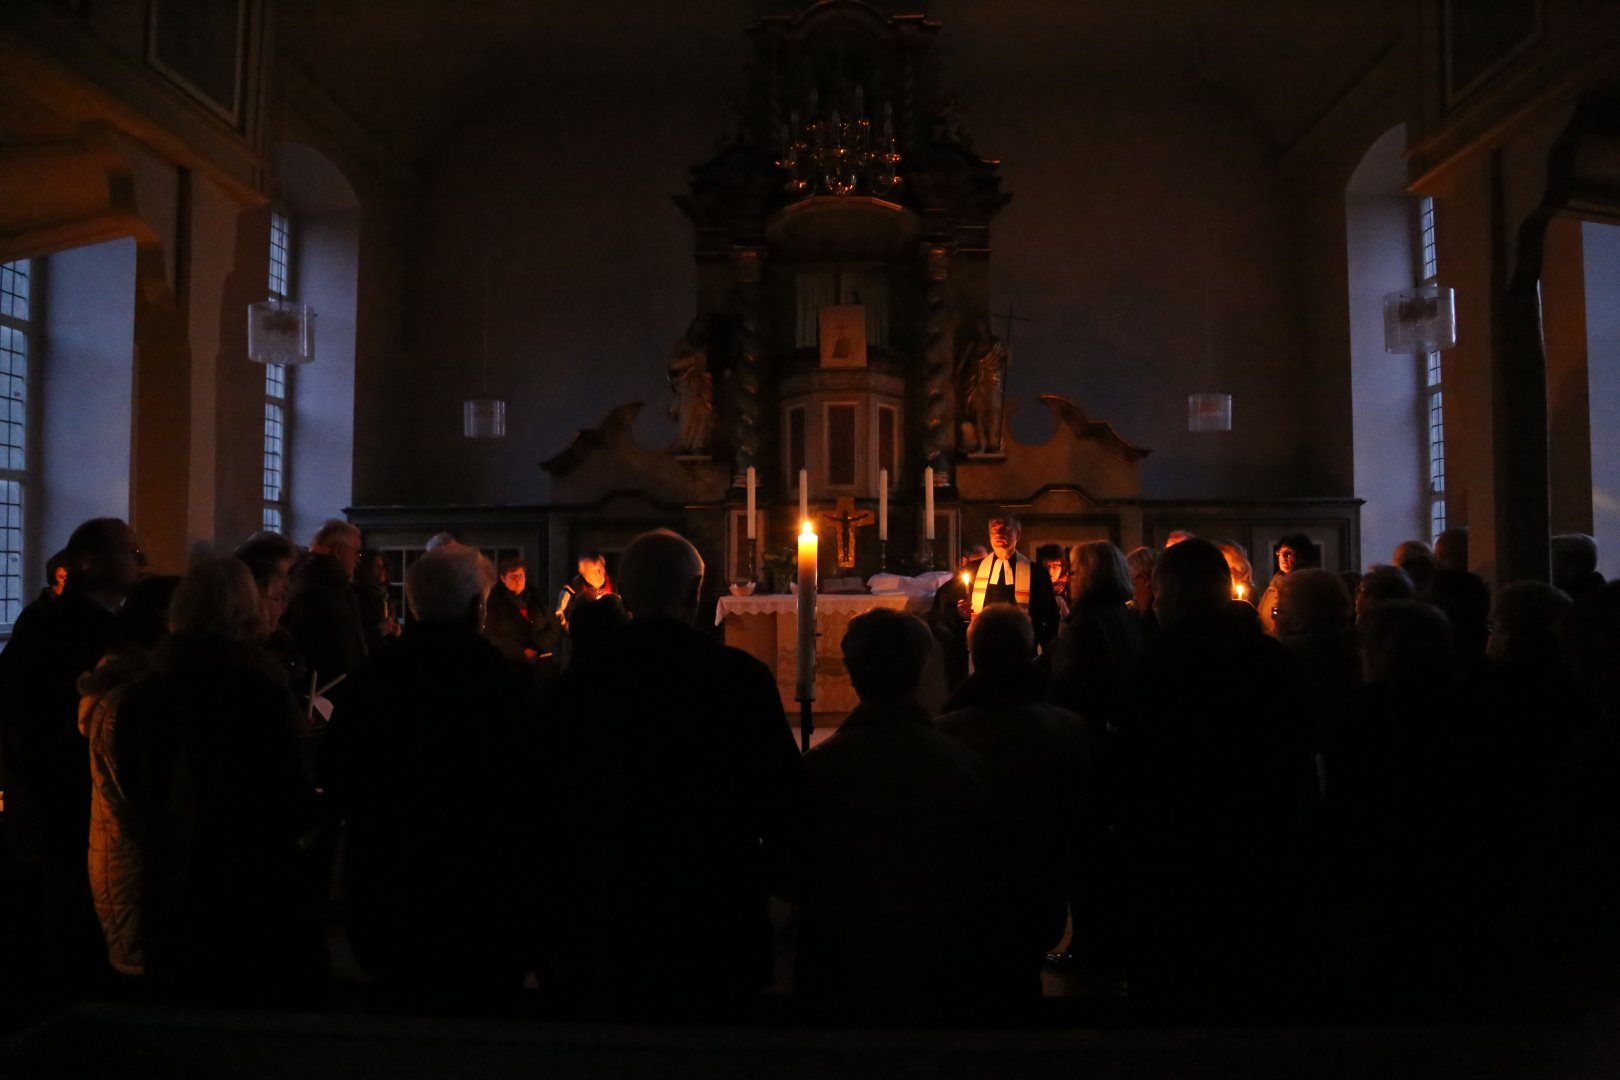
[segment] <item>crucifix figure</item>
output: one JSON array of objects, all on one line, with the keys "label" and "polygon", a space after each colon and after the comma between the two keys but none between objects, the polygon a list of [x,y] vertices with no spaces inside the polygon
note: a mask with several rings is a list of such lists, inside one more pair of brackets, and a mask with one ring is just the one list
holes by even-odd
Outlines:
[{"label": "crucifix figure", "polygon": [[842,569],[854,568],[856,561],[856,538],[857,530],[872,523],[875,515],[869,510],[855,510],[853,496],[846,495],[838,497],[834,509],[820,513],[821,518],[837,527],[837,565]]}]

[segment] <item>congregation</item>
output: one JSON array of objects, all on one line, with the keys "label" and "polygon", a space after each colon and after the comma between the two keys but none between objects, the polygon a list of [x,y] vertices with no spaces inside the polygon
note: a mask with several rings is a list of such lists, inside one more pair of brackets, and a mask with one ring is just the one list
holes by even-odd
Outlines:
[{"label": "congregation", "polygon": [[[1620,957],[1620,582],[1603,582],[1590,537],[1556,537],[1552,580],[1489,588],[1469,567],[1465,529],[1406,544],[1363,576],[1323,570],[1308,535],[1284,538],[1271,582],[1257,598],[1247,551],[1189,535],[1127,554],[1105,540],[1045,550],[1021,573],[1016,518],[1001,515],[958,579],[947,582],[928,621],[881,607],[851,621],[841,651],[860,704],[820,746],[800,756],[768,667],[699,627],[705,564],[693,544],[666,529],[640,535],[608,572],[594,551],[555,603],[528,590],[525,567],[440,536],[404,575],[408,613],[396,612],[356,526],[329,520],[303,552],[281,535],[256,533],[231,556],[198,559],[183,577],[149,575],[136,532],[117,518],[84,522],[57,560],[67,571],[21,614],[0,660],[0,773],[4,794],[0,948],[11,1002],[130,998],[297,1009],[342,1008],[328,947],[335,926],[367,981],[366,1002],[451,1013],[514,1010],[585,1019],[745,1021],[755,1016],[784,949],[801,1015],[817,1021],[1018,1023],[1041,997],[1043,971],[1145,1019],[1447,1018],[1541,1014],[1614,998]],[[939,716],[918,698],[925,666],[942,649],[954,684]],[[788,935],[772,922],[771,897],[791,905]]]}]

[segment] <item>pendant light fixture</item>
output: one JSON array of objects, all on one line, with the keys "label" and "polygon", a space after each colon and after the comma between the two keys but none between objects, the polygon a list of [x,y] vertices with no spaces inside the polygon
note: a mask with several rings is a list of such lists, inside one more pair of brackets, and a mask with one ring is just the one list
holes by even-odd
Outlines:
[{"label": "pendant light fixture", "polygon": [[488,373],[489,320],[490,316],[490,262],[488,236],[489,231],[486,227],[486,238],[483,255],[483,320],[481,374],[481,396],[463,402],[463,433],[465,438],[481,440],[503,439],[506,434],[506,401],[489,395]]},{"label": "pendant light fixture", "polygon": [[[1232,394],[1206,391],[1188,395],[1188,431],[1197,433],[1228,432],[1232,431]],[[1209,241],[1209,231],[1206,218],[1205,239],[1204,324],[1204,374],[1206,380],[1213,380],[1213,356],[1211,322],[1211,257],[1212,245]]]}]

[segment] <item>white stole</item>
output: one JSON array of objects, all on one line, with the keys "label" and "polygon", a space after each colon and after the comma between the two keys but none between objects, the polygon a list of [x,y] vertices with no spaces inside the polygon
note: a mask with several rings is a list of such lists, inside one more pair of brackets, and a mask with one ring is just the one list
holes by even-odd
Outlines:
[{"label": "white stole", "polygon": [[[1007,560],[1013,570],[1015,601],[1021,607],[1028,608],[1031,583],[1031,562],[1014,550]],[[998,557],[993,553],[983,558],[974,576],[971,611],[975,616],[983,609],[986,594]]]}]

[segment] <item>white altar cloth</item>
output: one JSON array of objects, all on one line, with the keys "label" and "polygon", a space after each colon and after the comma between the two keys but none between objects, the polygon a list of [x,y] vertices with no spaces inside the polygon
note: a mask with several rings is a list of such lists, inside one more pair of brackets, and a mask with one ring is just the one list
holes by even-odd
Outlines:
[{"label": "white altar cloth", "polygon": [[[752,654],[772,668],[785,709],[796,715],[797,595],[721,596],[716,608],[716,624],[725,626],[725,642]],[[847,674],[840,645],[851,618],[879,607],[907,611],[925,618],[931,607],[932,597],[858,594],[818,594],[816,614],[817,638],[816,713],[848,713],[859,703]],[[944,699],[943,657],[936,655],[924,675],[924,702],[936,711]]]}]

